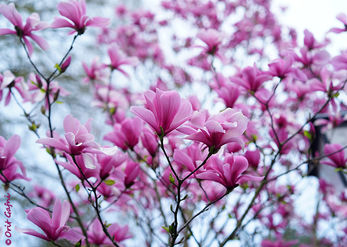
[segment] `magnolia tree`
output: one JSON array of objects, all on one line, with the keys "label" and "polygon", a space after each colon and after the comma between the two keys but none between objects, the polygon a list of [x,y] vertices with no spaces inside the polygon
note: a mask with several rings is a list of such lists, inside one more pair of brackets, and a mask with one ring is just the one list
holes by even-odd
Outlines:
[{"label": "magnolia tree", "polygon": [[[273,14],[270,0],[203,1],[195,0],[164,1],[152,8],[117,5],[110,17],[91,17],[84,0],[72,0],[58,3],[54,17],[43,22],[37,13],[32,13],[24,22],[24,14],[19,13],[13,3],[0,5],[0,12],[7,20],[0,29],[1,40],[16,38],[16,49],[25,54],[32,73],[20,76],[21,69],[0,71],[0,96],[2,107],[15,107],[24,113],[17,118],[24,118],[40,151],[29,155],[36,158],[49,153],[50,159],[37,165],[42,170],[53,170],[58,181],[48,176],[38,180],[31,178],[26,159],[15,158],[17,150],[29,148],[21,145],[21,137],[14,132],[7,132],[0,136],[0,177],[5,191],[24,198],[30,205],[24,209],[32,228],[18,230],[28,238],[44,239],[52,246],[169,246],[347,246],[347,193],[333,185],[337,182],[321,179],[309,190],[318,192],[296,203],[305,194],[301,184],[308,179],[307,174],[318,165],[334,167],[336,171],[347,172],[345,146],[335,143],[325,145],[322,153],[314,153],[311,145],[317,134],[312,123],[319,114],[325,113],[329,117],[319,122],[323,132],[339,125],[345,119],[342,113],[346,110],[347,52],[341,52],[334,56],[326,50],[333,45],[327,38],[319,42],[308,29],[302,34],[303,40],[298,38],[295,30],[281,25]],[[89,98],[84,112],[102,112],[103,119],[92,117],[85,124],[72,114],[62,114],[60,109],[67,98]],[[63,42],[72,42],[67,50],[59,49],[61,57],[54,66],[39,64],[54,37],[43,34],[53,29],[65,36]],[[336,26],[326,33],[331,36],[342,36],[347,30],[347,16],[342,14],[337,17]],[[89,50],[78,51],[74,45],[86,38],[92,39],[99,58],[88,57]],[[84,93],[65,89],[59,81],[70,72],[73,76],[68,80],[90,90]],[[83,79],[71,72],[71,66],[82,69],[86,75]],[[93,134],[92,125],[102,126],[99,135]],[[92,29],[97,29],[98,36],[87,36]],[[306,201],[314,201],[314,208],[307,208]],[[6,225],[2,232],[11,231],[11,226]],[[55,186],[42,186],[44,182]]]}]

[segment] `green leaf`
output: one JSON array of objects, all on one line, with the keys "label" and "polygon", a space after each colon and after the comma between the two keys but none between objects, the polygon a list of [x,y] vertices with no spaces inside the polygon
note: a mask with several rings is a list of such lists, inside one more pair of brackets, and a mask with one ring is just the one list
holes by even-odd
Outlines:
[{"label": "green leaf", "polygon": [[81,247],[82,240],[79,240],[75,245],[75,247]]},{"label": "green leaf", "polygon": [[312,140],[312,135],[309,131],[305,130],[304,132],[304,136],[308,138],[310,140]]},{"label": "green leaf", "polygon": [[339,92],[335,92],[337,93],[333,94],[333,96],[331,97],[336,98],[341,94]]},{"label": "green leaf", "polygon": [[60,64],[55,64],[54,68],[55,67],[61,74],[62,70],[60,66],[58,65]]},{"label": "green leaf", "polygon": [[171,173],[170,173],[169,177],[169,181],[173,184],[175,184],[175,180]]},{"label": "green leaf", "polygon": [[59,104],[63,104],[63,102],[61,101],[55,101],[55,103]]},{"label": "green leaf", "polygon": [[116,111],[116,108],[115,107],[111,107],[110,109],[109,107],[109,113],[112,115],[114,115]]},{"label": "green leaf", "polygon": [[162,228],[168,232],[169,233],[170,233],[169,228],[170,227],[162,226]]},{"label": "green leaf", "polygon": [[80,185],[78,183],[75,187],[76,192],[78,192],[80,189]]},{"label": "green leaf", "polygon": [[107,185],[111,186],[115,184],[115,181],[111,179],[107,179],[109,180],[105,180],[104,183]]}]

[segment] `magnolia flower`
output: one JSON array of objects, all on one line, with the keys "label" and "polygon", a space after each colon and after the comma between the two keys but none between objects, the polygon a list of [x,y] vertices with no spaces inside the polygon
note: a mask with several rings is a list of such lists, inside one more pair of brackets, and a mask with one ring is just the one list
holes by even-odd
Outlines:
[{"label": "magnolia flower", "polygon": [[347,31],[347,15],[343,13],[341,13],[337,15],[336,19],[342,22],[342,23],[344,27],[342,28],[334,28],[330,29],[330,32],[339,33]]},{"label": "magnolia flower", "polygon": [[112,63],[110,65],[111,69],[117,70],[127,77],[129,76],[127,72],[122,68],[124,65],[135,65],[139,62],[138,61],[136,57],[126,57],[121,51],[119,47],[115,46],[111,46],[108,50],[108,54]]},{"label": "magnolia flower", "polygon": [[108,25],[109,21],[107,18],[99,17],[95,17],[91,18],[86,15],[86,5],[85,0],[72,0],[68,2],[60,2],[58,5],[58,12],[65,18],[56,17],[54,21],[51,26],[54,28],[63,28],[65,27],[75,29],[69,33],[71,34],[77,32],[79,36],[84,33],[87,26],[104,27]]},{"label": "magnolia flower", "polygon": [[57,149],[66,153],[74,155],[78,155],[84,152],[97,152],[98,147],[94,140],[94,136],[88,132],[90,132],[90,124],[89,120],[85,125],[80,124],[79,120],[69,115],[64,118],[64,127],[65,133],[64,138],[57,136],[52,137],[54,138],[42,138],[37,141],[37,143],[43,144]]},{"label": "magnolia flower", "polygon": [[126,150],[129,148],[133,148],[138,143],[142,130],[142,120],[138,118],[127,118],[119,124],[115,124],[114,127],[113,131],[105,135],[104,139],[113,143],[124,150]]},{"label": "magnolia flower", "polygon": [[1,135],[0,138],[0,169],[1,171],[19,162],[14,156],[20,146],[21,141],[19,136],[17,135],[13,135],[7,142]]},{"label": "magnolia flower", "polygon": [[247,128],[248,120],[242,113],[233,109],[228,108],[224,111],[218,114],[207,119],[203,127],[200,128],[192,134],[187,137],[188,139],[204,143],[204,144],[210,148],[210,151],[216,152],[225,144],[232,142],[241,142],[241,136]]},{"label": "magnolia flower", "polygon": [[237,75],[230,78],[231,81],[241,86],[247,90],[252,92],[256,92],[262,85],[267,80],[271,79],[271,77],[268,73],[260,71],[259,69],[255,67],[255,64],[253,67],[249,66],[244,69]]},{"label": "magnolia flower", "polygon": [[217,157],[213,157],[206,170],[206,171],[200,173],[196,177],[200,179],[214,181],[219,183],[223,185],[228,189],[232,189],[239,185],[249,181],[261,181],[264,177],[258,177],[250,175],[244,175],[243,173],[247,170],[248,166],[248,162],[246,158],[242,156],[230,155],[226,157],[224,162]]},{"label": "magnolia flower", "polygon": [[139,106],[131,107],[131,111],[151,126],[154,131],[160,136],[167,135],[185,122],[190,118],[192,111],[192,107],[188,100],[181,99],[178,93],[174,91],[163,91],[157,88],[156,91],[148,91],[144,94],[146,102],[144,107]]},{"label": "magnolia flower", "polygon": [[220,45],[222,41],[222,36],[219,32],[214,29],[208,29],[208,30],[200,32],[197,36],[199,39],[203,41],[206,45],[206,47],[203,47],[206,54],[215,55],[218,51]]},{"label": "magnolia flower", "polygon": [[36,232],[35,230],[28,229],[24,229],[23,232],[27,234],[41,238],[48,241],[55,241],[62,238],[67,239],[73,241],[77,241],[82,237],[79,233],[74,231],[67,226],[66,227],[66,223],[70,215],[70,204],[66,201],[62,204],[58,199],[55,203],[53,210],[52,216],[51,218],[47,210],[37,207],[27,211],[27,218],[36,225],[41,228],[44,234]]},{"label": "magnolia flower", "polygon": [[327,157],[329,160],[321,162],[323,164],[324,164],[332,166],[336,168],[344,168],[346,167],[347,157],[345,157],[344,148],[339,144],[325,144],[324,149],[324,153]]},{"label": "magnolia flower", "polygon": [[[95,219],[91,225],[87,232],[89,241],[94,244],[100,246],[106,244],[112,244],[112,243],[108,237],[106,236],[98,219]],[[117,223],[113,223],[115,224],[110,225],[107,229],[111,236],[115,238],[113,239],[118,243],[132,237],[130,233],[129,234],[129,230],[128,226],[120,227]]]},{"label": "magnolia flower", "polygon": [[22,18],[16,9],[13,3],[8,5],[0,4],[0,14],[4,15],[14,26],[15,30],[0,28],[0,35],[4,35],[9,34],[16,35],[23,40],[28,49],[29,55],[31,55],[33,51],[32,45],[27,38],[30,38],[36,43],[44,50],[48,49],[48,44],[43,38],[32,33],[32,32],[41,30],[47,27],[48,25],[40,21],[40,16],[36,13],[34,13],[27,18],[25,25],[23,25]]}]

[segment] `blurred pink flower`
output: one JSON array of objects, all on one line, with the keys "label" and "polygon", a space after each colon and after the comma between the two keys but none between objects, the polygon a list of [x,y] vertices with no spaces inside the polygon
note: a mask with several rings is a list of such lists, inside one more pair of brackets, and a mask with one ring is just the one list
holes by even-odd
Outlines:
[{"label": "blurred pink flower", "polygon": [[217,157],[213,157],[206,168],[206,170],[197,175],[197,178],[205,180],[215,181],[223,185],[228,189],[232,189],[239,185],[249,181],[260,181],[264,178],[250,175],[244,175],[243,173],[247,170],[248,166],[248,162],[246,158],[242,156],[232,155],[228,155],[224,162]]},{"label": "blurred pink flower", "polygon": [[[98,219],[95,219],[90,226],[90,227],[87,232],[89,241],[94,244],[98,246],[104,245],[107,244],[107,245],[112,244],[109,238],[106,236]],[[132,237],[130,233],[129,234],[129,230],[128,226],[120,227],[117,223],[113,223],[115,224],[110,225],[107,229],[111,236],[115,238],[113,239],[118,243]]]},{"label": "blurred pink flower", "polygon": [[338,168],[344,168],[346,167],[347,157],[345,157],[345,152],[343,146],[339,144],[325,144],[324,149],[324,153],[327,157],[330,160],[323,161],[320,163],[332,166]]},{"label": "blurred pink flower", "polygon": [[111,142],[122,149],[125,150],[134,148],[137,144],[139,140],[142,130],[142,120],[136,117],[137,118],[128,118],[122,121],[120,124],[116,123],[112,132],[109,133],[104,136],[104,140],[110,141]]},{"label": "blurred pink flower", "polygon": [[226,109],[226,110],[218,114],[207,119],[202,128],[200,128],[192,134],[187,137],[188,139],[204,143],[206,145],[210,148],[210,151],[216,152],[225,144],[232,142],[237,142],[242,143],[241,136],[245,131],[248,123],[248,119],[239,111],[229,108]]},{"label": "blurred pink flower", "polygon": [[261,71],[254,65],[255,66],[249,66],[245,68],[240,72],[236,75],[231,77],[230,80],[235,83],[241,86],[247,90],[254,93],[255,92],[261,87],[264,82],[269,80],[273,77],[272,76],[265,72]]},{"label": "blurred pink flower", "polygon": [[44,145],[55,148],[66,153],[74,155],[78,155],[84,152],[92,152],[97,153],[98,145],[94,141],[94,136],[90,133],[90,120],[84,125],[81,124],[78,119],[75,118],[70,115],[65,117],[63,125],[65,132],[64,138],[60,137],[56,135],[52,138],[41,138],[36,142]]},{"label": "blurred pink flower", "polygon": [[0,28],[0,35],[4,35],[9,34],[16,35],[23,40],[28,49],[29,55],[31,55],[33,51],[32,45],[27,38],[30,38],[36,43],[44,50],[48,49],[48,44],[43,38],[32,33],[32,32],[37,31],[44,29],[48,26],[46,23],[40,21],[40,16],[36,13],[34,13],[27,18],[25,25],[23,25],[22,18],[16,9],[13,3],[8,5],[0,4],[0,14],[4,15],[14,26],[15,30],[4,28]]},{"label": "blurred pink flower", "polygon": [[74,231],[67,226],[66,227],[66,223],[70,215],[70,204],[66,201],[62,204],[58,199],[55,203],[53,210],[52,216],[51,218],[47,210],[37,207],[27,211],[27,218],[36,225],[43,230],[44,234],[36,232],[35,230],[28,229],[24,229],[23,232],[30,235],[49,241],[55,241],[62,238],[67,239],[73,241],[77,241],[82,237],[78,232]]},{"label": "blurred pink flower", "polygon": [[64,18],[60,17],[56,17],[54,21],[51,26],[54,28],[63,28],[65,27],[75,29],[69,33],[71,34],[77,32],[79,36],[84,33],[87,26],[104,27],[108,25],[109,19],[101,17],[95,17],[91,18],[86,15],[86,5],[85,0],[71,0],[68,2],[60,2],[58,5],[58,11]]},{"label": "blurred pink flower", "polygon": [[346,14],[342,13],[341,13],[337,15],[336,19],[342,22],[342,23],[344,27],[342,28],[332,28],[331,27],[330,32],[339,33],[347,31],[347,18]]},{"label": "blurred pink flower", "polygon": [[147,91],[144,95],[146,102],[144,107],[140,106],[131,107],[131,111],[142,119],[151,126],[156,133],[160,136],[167,135],[185,122],[190,118],[192,111],[192,107],[189,101],[181,98],[177,92],[173,91],[163,91],[157,88],[155,92],[151,91]]},{"label": "blurred pink flower", "polygon": [[220,45],[222,41],[222,36],[217,30],[213,29],[207,29],[209,30],[200,31],[202,32],[198,33],[197,37],[205,43],[206,45],[205,47],[203,46],[205,53],[212,55],[215,55],[218,51]]},{"label": "blurred pink flower", "polygon": [[111,69],[117,70],[127,77],[129,77],[128,73],[122,68],[124,65],[135,65],[138,63],[138,59],[135,57],[126,57],[122,52],[119,47],[115,46],[111,46],[108,50],[108,54],[111,61],[110,68],[111,66]]}]

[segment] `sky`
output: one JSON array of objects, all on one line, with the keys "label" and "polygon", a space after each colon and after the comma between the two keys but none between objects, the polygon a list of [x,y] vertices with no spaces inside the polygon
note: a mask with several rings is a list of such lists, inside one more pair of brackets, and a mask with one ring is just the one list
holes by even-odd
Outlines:
[{"label": "sky", "polygon": [[[333,27],[342,27],[342,24],[335,17],[340,13],[347,13],[347,0],[273,0],[273,2],[277,8],[280,6],[286,6],[288,7],[286,12],[277,16],[283,23],[294,27],[297,31],[300,37],[305,29],[310,30],[314,34],[316,38],[321,39],[328,30]],[[347,48],[346,42],[347,38],[346,34],[339,35],[330,33],[329,38],[333,39],[337,49]]]}]

